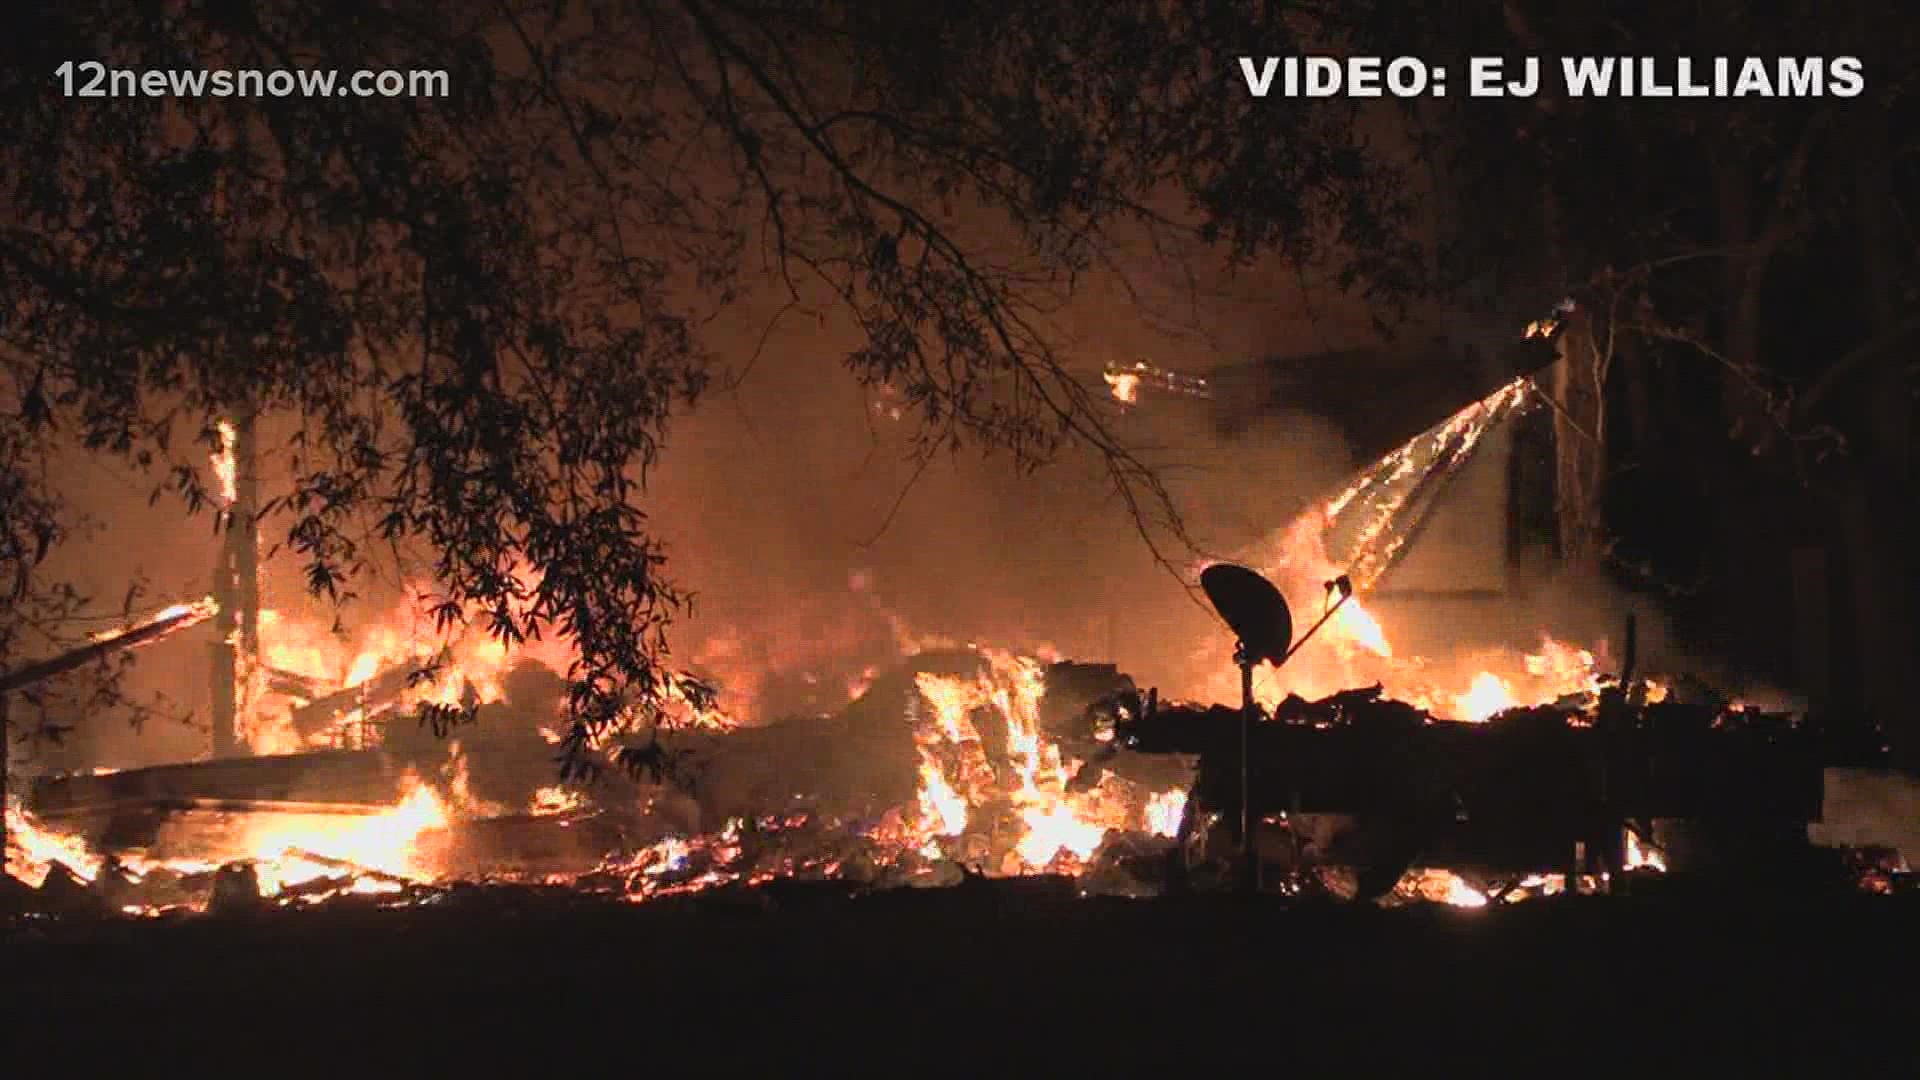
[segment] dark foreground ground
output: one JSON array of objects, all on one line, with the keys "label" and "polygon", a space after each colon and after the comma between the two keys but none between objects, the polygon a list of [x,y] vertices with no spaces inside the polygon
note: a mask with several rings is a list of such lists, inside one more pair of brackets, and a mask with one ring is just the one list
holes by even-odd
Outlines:
[{"label": "dark foreground ground", "polygon": [[124,1057],[210,1075],[306,1072],[488,1076],[523,1071],[530,1051],[546,1073],[658,1075],[674,1064],[767,1075],[944,1073],[1081,1076],[1097,1071],[1376,1076],[1403,1068],[1494,1076],[1605,1071],[1621,1075],[1915,1075],[1920,908],[1910,897],[1632,897],[1530,902],[1496,910],[1294,908],[1210,898],[1174,901],[1073,901],[1022,883],[904,891],[855,900],[791,893],[770,905],[741,899],[610,907],[478,891],[413,911],[335,909],[237,919],[43,926],[6,932],[0,951],[5,1061],[18,1068],[47,1052],[74,1076]]}]

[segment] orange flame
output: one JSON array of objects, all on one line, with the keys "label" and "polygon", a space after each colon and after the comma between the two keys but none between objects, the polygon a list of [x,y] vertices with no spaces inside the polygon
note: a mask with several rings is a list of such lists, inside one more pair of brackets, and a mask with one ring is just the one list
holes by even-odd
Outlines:
[{"label": "orange flame", "polygon": [[[990,870],[1001,873],[1037,872],[1049,868],[1077,872],[1097,852],[1110,830],[1139,830],[1170,836],[1177,828],[1185,797],[1184,791],[1148,792],[1131,789],[1109,773],[1086,791],[1069,791],[1069,782],[1082,764],[1068,759],[1040,730],[1039,709],[1045,691],[1043,670],[1036,660],[993,650],[980,650],[986,668],[972,679],[923,673],[916,680],[920,699],[931,708],[913,707],[910,717],[921,757],[918,809],[923,852],[938,852],[938,840],[958,837],[973,824],[974,812],[996,803],[1013,809],[1018,834],[999,838],[1004,855]],[[978,709],[992,709],[1007,731],[1006,762],[997,767],[989,761],[970,717]]]},{"label": "orange flame", "polygon": [[219,494],[223,505],[231,505],[237,498],[237,464],[235,450],[237,438],[236,429],[230,421],[223,419],[217,422],[218,439],[211,455],[211,466],[218,482]]}]

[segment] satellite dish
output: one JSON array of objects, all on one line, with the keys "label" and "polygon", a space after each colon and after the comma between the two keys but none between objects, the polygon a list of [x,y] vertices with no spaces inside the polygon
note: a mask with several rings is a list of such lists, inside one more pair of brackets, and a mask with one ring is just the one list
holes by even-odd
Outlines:
[{"label": "satellite dish", "polygon": [[1292,625],[1290,612],[1284,598],[1275,586],[1257,572],[1240,565],[1222,563],[1207,567],[1200,575],[1200,583],[1211,604],[1237,636],[1245,649],[1248,662],[1255,664],[1263,660],[1278,666],[1286,656],[1291,645]]}]

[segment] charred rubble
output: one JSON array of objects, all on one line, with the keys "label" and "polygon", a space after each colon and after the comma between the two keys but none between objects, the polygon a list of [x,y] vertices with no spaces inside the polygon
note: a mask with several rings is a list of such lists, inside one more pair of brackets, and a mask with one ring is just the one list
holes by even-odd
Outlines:
[{"label": "charred rubble", "polygon": [[[1292,695],[1252,723],[1248,767],[1258,864],[1266,891],[1381,899],[1415,866],[1444,866],[1466,874],[1497,900],[1543,869],[1626,888],[1641,878],[1628,844],[1658,844],[1675,869],[1836,881],[1868,874],[1890,890],[1903,877],[1883,858],[1844,868],[1807,846],[1807,825],[1821,818],[1823,751],[1819,735],[1787,716],[1709,703],[1651,702],[1617,683],[1597,694],[1503,712],[1484,723],[1447,722],[1370,686],[1311,701]],[[541,734],[563,690],[553,673],[525,668],[457,739],[467,796],[506,811],[459,818],[420,835],[419,854],[441,881],[563,883],[567,892],[625,898],[720,895],[759,885],[789,902],[908,885],[964,886],[995,866],[996,805],[984,804],[935,849],[905,848],[886,831],[915,799],[920,750],[911,723],[921,675],[978,678],[988,661],[974,651],[928,652],[883,675],[841,712],[731,731],[670,734],[677,768],[659,780],[605,773],[566,813],[521,812],[531,791],[553,780],[553,750]],[[40,781],[31,795],[37,816],[87,836],[106,857],[91,883],[58,866],[38,890],[10,889],[6,907],[78,915],[157,906],[241,912],[261,903],[261,882],[245,865],[126,871],[115,853],[146,853],[165,830],[193,820],[209,830],[276,806],[382,806],[400,797],[402,776],[447,769],[453,743],[398,721],[378,748],[224,760]],[[1073,892],[1144,896],[1230,886],[1241,800],[1240,708],[1163,703],[1110,664],[1057,663],[1048,668],[1039,716],[1044,736],[1081,764],[1068,787],[1082,790],[1115,778],[1147,790],[1188,787],[1178,833],[1172,839],[1114,829],[1072,877],[1051,878]],[[279,890],[275,902],[417,903],[451,889],[341,861],[327,872]],[[985,707],[973,716],[980,758],[1004,768],[1010,744],[1004,717]],[[299,853],[324,868],[326,855]]]},{"label": "charred rubble", "polygon": [[[1380,897],[1418,864],[1473,870],[1487,880],[1517,881],[1546,868],[1619,880],[1635,868],[1627,850],[1630,835],[1654,841],[1697,869],[1774,874],[1810,859],[1806,825],[1820,819],[1823,791],[1823,744],[1789,715],[1679,703],[1633,703],[1617,687],[1592,698],[1504,711],[1483,724],[1442,721],[1411,705],[1385,698],[1377,685],[1309,702],[1292,695],[1251,727],[1249,784],[1261,864],[1285,874],[1318,863],[1342,863],[1359,871],[1353,890],[1362,898]],[[1176,880],[1204,867],[1219,874],[1217,850],[1236,846],[1241,802],[1240,710],[1228,707],[1160,706],[1148,696],[1117,703],[1116,743],[1137,755],[1193,755],[1199,765],[1182,826]]]}]

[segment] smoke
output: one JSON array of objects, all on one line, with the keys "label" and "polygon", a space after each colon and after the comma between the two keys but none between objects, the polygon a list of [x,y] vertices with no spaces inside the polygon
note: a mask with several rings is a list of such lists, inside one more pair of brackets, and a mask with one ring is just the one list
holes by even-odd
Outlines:
[{"label": "smoke", "polygon": [[[1110,662],[1173,694],[1198,694],[1228,662],[1232,641],[1190,586],[1203,559],[1236,557],[1327,496],[1363,467],[1335,425],[1301,412],[1236,413],[1239,403],[1158,398],[1112,416],[1115,435],[1161,473],[1182,515],[1192,547],[1161,541],[1162,563],[1143,540],[1095,455],[1077,450],[1030,474],[971,449],[916,458],[915,418],[883,391],[860,388],[842,364],[858,334],[834,317],[797,315],[773,292],[753,298],[710,327],[704,342],[719,362],[719,389],[673,426],[643,499],[653,525],[666,539],[670,575],[695,595],[692,612],[672,630],[673,660],[721,681],[727,707],[754,720],[837,709],[877,671],[919,646],[941,640]],[[1174,327],[1109,283],[1080,294],[1055,320],[1064,357],[1095,384],[1104,363],[1141,357],[1196,375],[1255,356],[1343,349],[1373,336],[1363,311],[1306,299],[1297,284],[1245,278],[1186,296],[1190,308]],[[75,467],[74,499],[110,527],[61,553],[62,564],[102,595],[117,595],[132,574],[149,575],[154,606],[205,593],[216,547],[208,516],[186,519],[171,499],[148,506],[153,477],[130,477],[92,459]],[[1454,604],[1443,614],[1389,611],[1395,634],[1429,635],[1435,651],[1477,641],[1536,643],[1542,629],[1571,640],[1618,638],[1620,604],[1571,588],[1533,593],[1527,606]],[[187,758],[204,751],[208,639],[195,633],[141,655],[136,684],[188,704],[203,727],[137,740],[101,731],[97,757],[119,763]],[[388,566],[353,583],[361,597],[338,612],[307,596],[297,561],[284,553],[264,561],[263,603],[355,633],[404,601],[403,574]],[[1477,537],[1434,535],[1422,543],[1439,559],[1483,556]],[[285,482],[284,461],[270,451],[261,468],[265,496]],[[261,446],[283,446],[287,417],[262,419]],[[1643,655],[1659,637],[1642,617]]]},{"label": "smoke", "polygon": [[[782,318],[768,331],[771,303],[716,333],[722,357],[756,357],[748,370],[675,428],[649,496],[669,537],[672,572],[697,592],[694,614],[675,633],[679,657],[756,687],[751,711],[762,716],[809,710],[866,669],[897,661],[902,647],[927,638],[1114,661],[1147,679],[1175,679],[1191,642],[1218,625],[1182,584],[1202,556],[1223,557],[1269,532],[1351,471],[1350,454],[1331,425],[1303,416],[1270,416],[1227,433],[1207,403],[1164,399],[1112,418],[1114,435],[1162,473],[1193,541],[1191,549],[1157,534],[1166,563],[1157,561],[1094,454],[1079,450],[1029,474],[970,449],[915,458],[913,417],[883,392],[862,392],[841,365],[854,336],[830,320]],[[1317,334],[1252,345],[1289,303],[1303,326],[1305,304],[1285,298],[1259,306],[1218,299],[1207,341],[1170,331],[1113,295],[1094,289],[1061,314],[1058,325],[1066,357],[1094,383],[1106,362],[1149,355],[1162,365],[1200,374],[1260,352],[1317,349]]]}]

